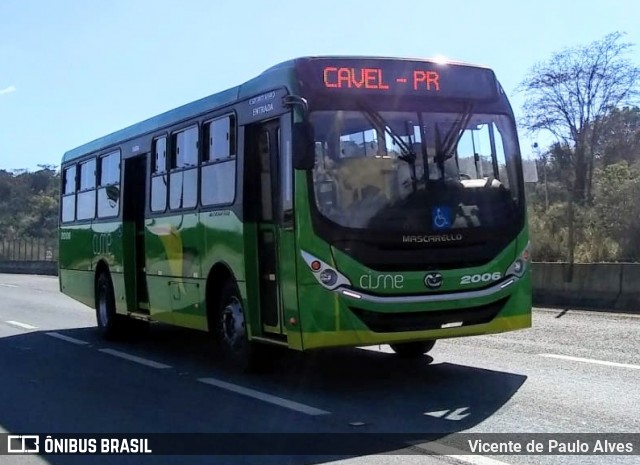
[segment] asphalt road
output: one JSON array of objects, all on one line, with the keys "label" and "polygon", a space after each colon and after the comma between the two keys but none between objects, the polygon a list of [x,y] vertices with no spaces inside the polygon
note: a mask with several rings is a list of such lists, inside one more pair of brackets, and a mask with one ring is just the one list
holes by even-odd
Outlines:
[{"label": "asphalt road", "polygon": [[[312,440],[331,441],[330,433],[403,433],[410,435],[457,433],[565,433],[640,432],[640,317],[622,314],[535,309],[533,329],[497,335],[439,341],[429,357],[416,361],[403,361],[390,354],[388,347],[325,351],[301,357],[285,353],[273,372],[259,375],[234,375],[222,370],[211,351],[208,337],[199,333],[155,324],[142,339],[109,343],[96,336],[94,311],[59,293],[56,278],[0,274],[0,433],[278,433],[257,437],[271,445],[295,445],[296,437],[288,433],[319,433]],[[146,456],[0,456],[0,464],[193,464],[216,463],[295,464],[340,463],[351,464],[424,464],[469,463],[478,465],[525,464],[627,464],[638,463],[638,456],[432,456],[421,446],[399,448],[394,436],[380,434],[376,441],[349,455]]]}]

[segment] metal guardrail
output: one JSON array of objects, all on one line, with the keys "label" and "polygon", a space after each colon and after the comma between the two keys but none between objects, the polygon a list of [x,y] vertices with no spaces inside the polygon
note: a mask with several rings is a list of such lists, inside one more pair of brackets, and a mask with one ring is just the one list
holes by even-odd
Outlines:
[{"label": "metal guardrail", "polygon": [[5,261],[57,261],[58,257],[58,242],[54,239],[27,238],[23,239],[18,239],[14,240],[0,239],[0,260]]}]

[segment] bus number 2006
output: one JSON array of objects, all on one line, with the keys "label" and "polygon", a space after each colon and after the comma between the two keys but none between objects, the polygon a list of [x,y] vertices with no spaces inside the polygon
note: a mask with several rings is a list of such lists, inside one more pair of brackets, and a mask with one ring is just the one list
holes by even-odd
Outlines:
[{"label": "bus number 2006", "polygon": [[466,275],[461,277],[460,284],[463,285],[475,283],[495,281],[501,279],[502,276],[500,272],[496,272],[492,273],[488,273],[471,275]]}]

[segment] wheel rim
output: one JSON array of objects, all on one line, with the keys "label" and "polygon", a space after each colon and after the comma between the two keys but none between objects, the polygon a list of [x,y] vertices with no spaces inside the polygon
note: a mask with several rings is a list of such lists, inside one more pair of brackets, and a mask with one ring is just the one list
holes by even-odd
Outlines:
[{"label": "wheel rim", "polygon": [[102,283],[99,287],[98,308],[98,313],[100,320],[101,326],[106,327],[108,323],[108,319],[109,317],[105,287]]},{"label": "wheel rim", "polygon": [[221,321],[222,339],[225,345],[234,352],[240,352],[244,345],[246,338],[246,328],[242,306],[238,298],[232,297],[222,311]]}]

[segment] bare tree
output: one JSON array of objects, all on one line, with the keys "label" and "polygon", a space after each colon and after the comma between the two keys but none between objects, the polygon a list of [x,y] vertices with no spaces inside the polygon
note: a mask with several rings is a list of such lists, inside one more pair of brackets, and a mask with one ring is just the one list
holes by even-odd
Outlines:
[{"label": "bare tree", "polygon": [[616,32],[586,46],[565,49],[555,54],[547,61],[534,65],[518,88],[526,94],[523,110],[524,115],[522,123],[531,132],[547,131],[554,135],[558,143],[569,148],[571,170],[567,179],[569,199],[568,261],[573,265],[575,243],[574,202],[583,203],[589,199],[595,152],[594,146],[600,135],[602,122],[612,109],[628,104],[632,104],[638,96],[638,85],[640,81],[640,68],[626,57],[634,45],[622,41],[623,34]]}]

